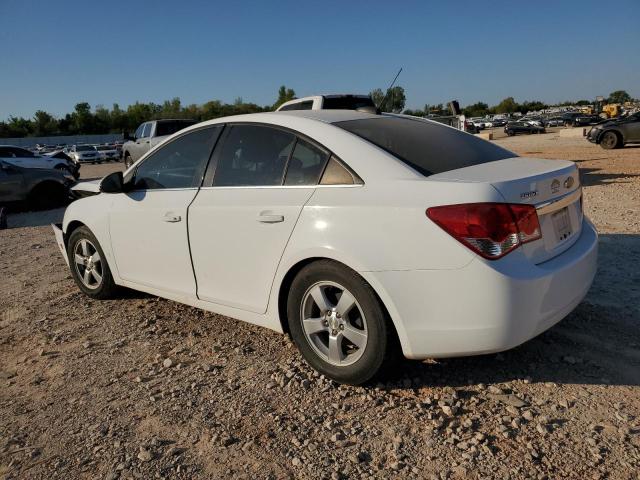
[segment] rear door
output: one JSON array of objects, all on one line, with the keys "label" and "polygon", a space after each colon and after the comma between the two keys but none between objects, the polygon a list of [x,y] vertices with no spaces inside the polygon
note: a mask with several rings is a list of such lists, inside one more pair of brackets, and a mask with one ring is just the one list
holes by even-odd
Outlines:
[{"label": "rear door", "polygon": [[328,157],[328,152],[307,140],[300,139],[291,132],[265,125],[238,124],[228,126],[224,136],[213,157],[211,178],[200,191],[189,209],[189,237],[199,299],[259,313],[266,312],[271,287],[279,262],[302,209],[313,193]]},{"label": "rear door", "polygon": [[187,209],[198,191],[214,144],[221,130],[218,125],[192,131],[176,138],[156,151],[140,163],[131,174],[134,187],[130,192],[113,195],[109,218],[111,244],[119,274],[124,280],[192,298],[196,291],[189,249],[187,226]]},{"label": "rear door", "polygon": [[22,172],[18,169],[9,164],[4,163],[0,161],[0,205],[3,202],[10,202],[22,200],[26,197],[26,193],[24,185],[24,180]]}]

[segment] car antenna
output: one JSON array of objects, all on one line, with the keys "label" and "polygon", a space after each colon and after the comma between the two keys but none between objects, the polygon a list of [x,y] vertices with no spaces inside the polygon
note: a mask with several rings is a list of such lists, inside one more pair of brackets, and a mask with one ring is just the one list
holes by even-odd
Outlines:
[{"label": "car antenna", "polygon": [[388,88],[384,97],[381,103],[377,108],[378,108],[378,110],[382,111],[382,108],[385,104],[389,93],[393,87],[396,81],[403,69],[402,67],[401,67],[396,75]]}]

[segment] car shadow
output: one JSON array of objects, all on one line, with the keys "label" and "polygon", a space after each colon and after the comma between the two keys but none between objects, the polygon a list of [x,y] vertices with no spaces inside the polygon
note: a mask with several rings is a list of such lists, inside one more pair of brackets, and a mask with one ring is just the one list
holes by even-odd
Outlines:
[{"label": "car shadow", "polygon": [[400,364],[385,376],[377,386],[386,390],[441,386],[462,387],[484,384],[497,384],[521,380],[532,383],[618,385],[640,386],[640,268],[640,234],[609,234],[600,236],[598,273],[586,298],[573,312],[555,326],[537,337],[517,347],[502,353],[469,357],[419,361],[402,360]]},{"label": "car shadow", "polygon": [[597,173],[603,170],[602,169],[596,168],[580,168],[580,178],[582,186],[591,186],[615,183],[628,183],[632,181],[631,178],[640,176],[640,174],[616,173]]},{"label": "car shadow", "polygon": [[23,208],[14,209],[10,210],[7,216],[7,228],[12,229],[12,228],[35,227],[48,225],[52,223],[61,223],[63,219],[66,206],[54,209],[37,211],[28,211]]}]

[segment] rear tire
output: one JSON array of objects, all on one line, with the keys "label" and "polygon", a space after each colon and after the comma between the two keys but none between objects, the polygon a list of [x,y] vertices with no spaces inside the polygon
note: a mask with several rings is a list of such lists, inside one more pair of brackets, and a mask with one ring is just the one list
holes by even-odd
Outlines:
[{"label": "rear tire", "polygon": [[327,259],[308,264],[295,277],[290,288],[287,305],[287,315],[290,334],[305,359],[314,369],[337,382],[354,385],[362,384],[372,379],[388,361],[394,357],[397,341],[393,327],[384,309],[372,288],[359,274],[338,263]]},{"label": "rear tire", "polygon": [[118,287],[113,280],[104,252],[92,232],[87,227],[83,226],[73,231],[68,241],[67,252],[71,273],[76,284],[83,293],[92,298],[101,300],[114,298],[118,292]]},{"label": "rear tire", "polygon": [[613,131],[606,131],[602,136],[600,140],[600,144],[601,148],[606,149],[614,149],[619,148],[621,143],[620,139],[617,134]]}]

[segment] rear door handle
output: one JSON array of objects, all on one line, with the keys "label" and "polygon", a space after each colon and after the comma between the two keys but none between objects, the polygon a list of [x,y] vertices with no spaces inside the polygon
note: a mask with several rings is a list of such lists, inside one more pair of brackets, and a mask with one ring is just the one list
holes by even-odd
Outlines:
[{"label": "rear door handle", "polygon": [[180,222],[181,220],[181,216],[171,212],[167,212],[162,219],[166,222],[173,223]]},{"label": "rear door handle", "polygon": [[284,217],[283,215],[262,213],[258,217],[258,221],[262,223],[279,223],[284,221]]}]

